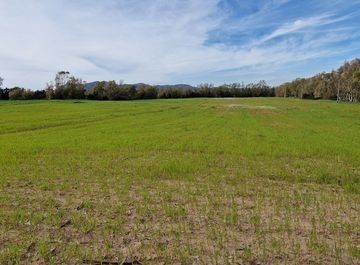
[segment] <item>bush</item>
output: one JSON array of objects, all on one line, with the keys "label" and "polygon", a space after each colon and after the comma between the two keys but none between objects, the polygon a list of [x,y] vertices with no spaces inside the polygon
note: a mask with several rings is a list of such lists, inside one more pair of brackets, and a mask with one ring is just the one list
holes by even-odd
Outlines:
[{"label": "bush", "polygon": [[29,89],[25,89],[27,90],[23,90],[22,93],[22,99],[26,100],[35,99],[34,95],[36,94],[31,90]]},{"label": "bush", "polygon": [[12,100],[18,100],[23,99],[23,92],[25,91],[24,89],[19,87],[16,87],[12,89],[11,90],[9,93],[9,99]]}]

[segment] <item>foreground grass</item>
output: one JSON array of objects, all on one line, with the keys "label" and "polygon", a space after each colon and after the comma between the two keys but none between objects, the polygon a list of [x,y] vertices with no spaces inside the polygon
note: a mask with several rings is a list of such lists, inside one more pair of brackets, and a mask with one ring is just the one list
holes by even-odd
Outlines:
[{"label": "foreground grass", "polygon": [[355,104],[338,104],[328,101],[309,101],[273,99],[209,99],[157,100],[126,102],[62,101],[0,102],[0,264],[33,263],[64,263],[77,264],[86,261],[139,261],[144,264],[175,263],[215,264],[254,263],[323,263],[356,264],[360,257],[359,200],[360,184],[360,106]]}]

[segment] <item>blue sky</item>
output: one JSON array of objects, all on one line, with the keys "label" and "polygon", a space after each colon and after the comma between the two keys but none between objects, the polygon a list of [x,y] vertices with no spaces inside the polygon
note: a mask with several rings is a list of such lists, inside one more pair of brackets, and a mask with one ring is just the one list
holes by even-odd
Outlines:
[{"label": "blue sky", "polygon": [[346,60],[360,57],[360,0],[328,0],[324,1],[276,0],[265,1],[223,0],[73,0],[0,0],[0,74],[5,80],[5,86],[20,86],[37,89],[43,88],[47,82],[53,79],[55,73],[60,70],[67,70],[87,81],[102,80],[123,80],[127,83],[145,82],[152,84],[164,84],[187,83],[194,85],[205,82],[217,84],[235,82],[253,82],[263,79],[274,85],[300,77],[306,77],[322,71],[329,71],[336,68]]}]

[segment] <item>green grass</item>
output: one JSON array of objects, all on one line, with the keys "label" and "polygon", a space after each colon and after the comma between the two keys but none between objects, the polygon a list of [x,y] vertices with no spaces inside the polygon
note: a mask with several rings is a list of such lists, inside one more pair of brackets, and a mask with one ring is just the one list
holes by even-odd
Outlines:
[{"label": "green grass", "polygon": [[[195,99],[110,102],[82,101],[0,101],[0,264],[43,263],[80,263],[84,260],[109,261],[139,260],[144,264],[201,263],[214,264],[253,263],[359,263],[360,141],[360,104],[338,104],[331,101],[312,101],[276,98],[253,99]],[[65,220],[71,221],[63,226]]]}]

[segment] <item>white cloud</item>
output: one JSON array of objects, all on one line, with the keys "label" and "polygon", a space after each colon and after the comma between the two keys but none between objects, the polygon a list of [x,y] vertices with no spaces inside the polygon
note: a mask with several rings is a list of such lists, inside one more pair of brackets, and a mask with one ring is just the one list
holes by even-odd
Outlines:
[{"label": "white cloud", "polygon": [[286,35],[293,33],[298,32],[301,30],[309,28],[315,28],[326,25],[332,24],[346,19],[349,16],[345,16],[337,18],[333,18],[333,16],[329,14],[323,14],[323,15],[311,17],[308,18],[295,20],[295,21],[290,23],[286,23],[280,27],[270,34],[264,37],[259,41],[261,42],[265,42],[274,38]]},{"label": "white cloud", "polygon": [[[290,38],[280,41],[275,47],[263,47],[251,42],[238,45],[205,45],[210,32],[223,27],[232,27],[231,22],[226,21],[227,12],[219,11],[218,0],[159,0],[129,1],[123,0],[83,1],[59,0],[55,1],[35,0],[22,1],[18,0],[1,0],[0,5],[0,30],[1,34],[0,49],[0,73],[5,79],[6,85],[11,86],[18,85],[35,88],[42,88],[46,82],[52,79],[56,71],[66,69],[88,81],[98,80],[121,79],[128,82],[171,83],[183,81],[192,82],[209,81],[198,79],[206,77],[213,82],[222,82],[212,78],[212,73],[229,69],[260,65],[281,64],[325,55],[328,51],[319,52],[318,48],[309,49],[309,45],[320,42],[319,38],[311,38],[306,44]],[[263,38],[261,42],[321,23],[329,23],[329,16],[325,15],[297,20],[283,25]],[[277,7],[287,1],[274,1]],[[268,5],[261,12],[269,10]],[[255,17],[250,20],[255,23]]]}]

